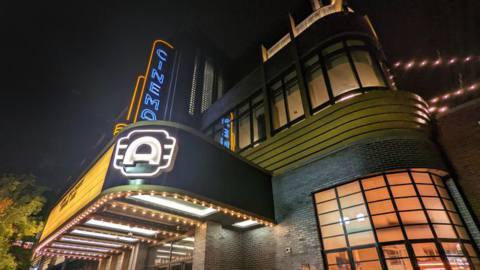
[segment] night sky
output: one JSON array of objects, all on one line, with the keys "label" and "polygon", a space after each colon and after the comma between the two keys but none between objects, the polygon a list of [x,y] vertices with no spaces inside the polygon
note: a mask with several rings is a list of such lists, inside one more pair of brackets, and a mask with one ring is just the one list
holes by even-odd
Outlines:
[{"label": "night sky", "polygon": [[[309,11],[309,0],[251,1],[186,1],[171,1],[131,1],[125,4],[114,1],[64,1],[60,3],[38,1],[27,4],[21,1],[6,1],[0,10],[0,63],[2,84],[0,94],[1,127],[0,132],[0,172],[31,173],[37,176],[40,183],[52,188],[48,198],[54,201],[81,172],[111,138],[111,131],[119,115],[127,106],[137,76],[144,71],[151,44],[154,39],[171,36],[179,29],[195,29],[203,33],[232,59],[248,54],[252,50],[257,50],[260,43],[282,35],[286,25],[288,12],[292,11],[297,18]],[[358,12],[368,14],[378,33],[387,57],[391,62],[423,57],[480,55],[480,16],[480,0],[421,0],[402,1],[396,0],[352,0],[349,5]],[[416,92],[428,98],[458,86],[458,73],[467,84],[479,78],[479,62],[442,68],[396,72],[398,85],[403,89]]]}]

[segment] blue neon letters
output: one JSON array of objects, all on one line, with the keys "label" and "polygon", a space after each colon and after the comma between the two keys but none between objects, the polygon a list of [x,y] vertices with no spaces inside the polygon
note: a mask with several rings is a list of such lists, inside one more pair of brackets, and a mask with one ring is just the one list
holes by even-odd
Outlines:
[{"label": "blue neon letters", "polygon": [[169,54],[162,48],[158,48],[162,44],[158,44],[155,50],[155,56],[152,56],[152,66],[150,67],[150,71],[146,81],[146,92],[143,98],[141,107],[141,111],[139,116],[140,120],[153,121],[159,119],[160,113],[161,103],[161,99],[162,91],[166,91],[166,76],[168,76],[166,66]]}]

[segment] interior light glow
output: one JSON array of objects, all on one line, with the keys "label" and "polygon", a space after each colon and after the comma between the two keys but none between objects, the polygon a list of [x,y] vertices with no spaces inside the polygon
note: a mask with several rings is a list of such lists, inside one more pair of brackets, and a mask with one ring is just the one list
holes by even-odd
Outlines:
[{"label": "interior light glow", "polygon": [[190,206],[189,204],[181,202],[149,195],[136,195],[129,197],[139,200],[158,205],[168,208],[200,217],[205,217],[218,211],[212,208],[198,206],[196,207]]},{"label": "interior light glow", "polygon": [[246,220],[244,221],[238,222],[233,224],[232,226],[238,227],[241,228],[245,228],[253,226],[258,224],[259,223],[253,220]]},{"label": "interior light glow", "polygon": [[196,240],[192,237],[188,237],[181,239],[184,241],[193,242]]},{"label": "interior light glow", "polygon": [[194,247],[182,245],[174,244],[173,245],[169,244],[165,244],[162,246],[168,247],[172,246],[174,248],[182,249],[193,250],[194,248]]},{"label": "interior light glow", "polygon": [[[171,251],[172,254],[181,255],[187,255],[187,253],[183,252]],[[170,253],[170,251],[168,250],[164,250],[158,249],[157,252],[162,253]]]},{"label": "interior light glow", "polygon": [[76,229],[71,232],[71,233],[80,235],[87,236],[97,237],[105,239],[117,240],[127,242],[135,242],[139,240],[137,238],[121,236],[117,235],[102,233],[91,231],[89,231]]},{"label": "interior light glow", "polygon": [[80,239],[76,238],[67,237],[63,237],[59,240],[66,242],[78,243],[83,244],[88,244],[97,245],[101,246],[118,248],[123,247],[121,246],[123,245],[119,244],[104,242],[96,241]]},{"label": "interior light glow", "polygon": [[158,231],[132,226],[120,224],[93,219],[89,219],[85,224],[95,226],[106,228],[113,229],[121,231],[130,232],[136,233],[149,236],[155,235]]},{"label": "interior light glow", "polygon": [[73,249],[89,251],[104,252],[108,252],[111,250],[106,248],[101,248],[87,247],[75,245],[65,244],[54,243],[50,246],[58,248]]}]

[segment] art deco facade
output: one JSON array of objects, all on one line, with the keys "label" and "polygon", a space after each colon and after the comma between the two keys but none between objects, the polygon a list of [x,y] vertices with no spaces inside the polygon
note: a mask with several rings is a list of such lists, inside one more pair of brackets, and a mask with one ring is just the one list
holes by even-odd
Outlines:
[{"label": "art deco facade", "polygon": [[[389,69],[378,39],[368,18],[351,10],[338,1],[323,7],[313,0],[313,14],[297,23],[291,17],[288,32],[269,48],[261,47],[258,67],[227,90],[221,67],[209,53],[177,48],[164,41],[156,43],[168,48],[173,62],[165,72],[167,93],[158,97],[167,104],[156,119],[141,119],[147,99],[154,105],[156,101],[145,97],[151,91],[153,68],[150,64],[145,77],[140,78],[125,124],[120,124],[112,141],[53,209],[44,232],[36,248],[35,261],[43,267],[74,267],[76,263],[92,269],[380,269],[400,270],[421,269],[480,269],[477,244],[480,240],[476,220],[452,176],[451,161],[437,142],[436,133],[427,103],[419,96],[407,90],[399,90],[390,78]],[[156,71],[162,72],[161,61],[168,62],[166,54],[158,54],[159,47],[154,47],[152,58],[157,54]]]}]

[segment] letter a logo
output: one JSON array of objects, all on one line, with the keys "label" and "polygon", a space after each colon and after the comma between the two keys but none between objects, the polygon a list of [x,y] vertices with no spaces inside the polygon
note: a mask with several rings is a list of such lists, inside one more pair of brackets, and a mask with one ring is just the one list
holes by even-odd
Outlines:
[{"label": "letter a logo", "polygon": [[135,130],[130,132],[127,136],[120,138],[117,143],[113,161],[113,167],[121,171],[122,174],[128,177],[151,177],[159,175],[162,172],[170,171],[173,167],[173,161],[177,148],[175,138],[170,136],[166,130]]}]

